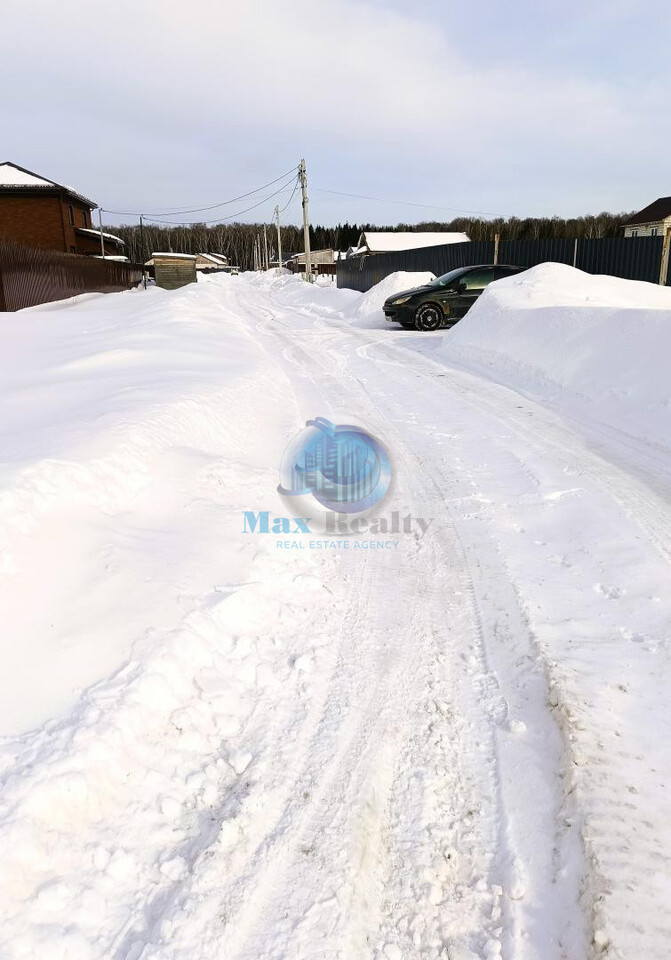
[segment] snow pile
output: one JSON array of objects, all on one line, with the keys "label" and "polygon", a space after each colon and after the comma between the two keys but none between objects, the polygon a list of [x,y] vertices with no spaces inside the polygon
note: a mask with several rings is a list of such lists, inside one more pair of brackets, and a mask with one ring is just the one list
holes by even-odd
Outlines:
[{"label": "snow pile", "polygon": [[330,573],[335,559],[307,551],[287,559],[271,542],[242,535],[242,510],[273,508],[278,459],[297,424],[287,381],[268,359],[253,326],[229,308],[237,283],[222,277],[180,290],[136,290],[3,315],[0,327],[0,399],[3,460],[0,469],[0,608],[3,624],[0,699],[0,955],[17,959],[99,960],[103,957],[139,957],[147,939],[169,936],[170,920],[161,925],[159,903],[168,903],[227,818],[231,837],[259,820],[244,804],[251,782],[271,787],[264,772],[270,755],[286,769],[296,748],[289,733],[305,711],[304,680],[318,666],[337,615],[338,582]]},{"label": "snow pile", "polygon": [[565,403],[578,398],[589,403],[593,418],[615,424],[637,436],[668,443],[671,382],[668,371],[668,358],[671,354],[671,290],[648,283],[603,276],[593,276],[563,264],[547,263],[491,285],[459,324],[443,339],[440,351],[444,360],[459,360],[515,387]]},{"label": "snow pile", "polygon": [[362,295],[356,309],[356,318],[361,322],[356,325],[370,327],[382,327],[387,325],[382,308],[384,303],[388,297],[416,287],[424,285],[436,278],[432,272],[415,272],[399,271],[389,275]]}]

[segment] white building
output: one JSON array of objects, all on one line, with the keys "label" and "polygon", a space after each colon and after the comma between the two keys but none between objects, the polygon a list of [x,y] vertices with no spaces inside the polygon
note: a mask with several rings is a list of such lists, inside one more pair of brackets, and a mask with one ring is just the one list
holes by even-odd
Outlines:
[{"label": "white building", "polygon": [[671,229],[671,197],[663,197],[656,200],[627,220],[624,225],[624,237],[664,236],[667,230]]}]

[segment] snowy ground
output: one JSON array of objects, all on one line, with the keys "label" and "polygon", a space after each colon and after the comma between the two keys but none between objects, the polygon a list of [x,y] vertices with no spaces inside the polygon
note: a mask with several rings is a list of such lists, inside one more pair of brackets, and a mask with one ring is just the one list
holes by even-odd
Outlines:
[{"label": "snowy ground", "polygon": [[[3,316],[0,326],[0,598],[3,668],[0,678],[0,957],[4,960],[327,960],[336,959],[666,960],[671,939],[671,798],[666,731],[670,728],[671,532],[668,357],[671,346],[671,291],[584,275],[556,265],[494,285],[456,329],[421,335],[385,326],[370,295],[254,275],[203,277],[196,287],[96,296]],[[358,422],[382,439],[392,455],[396,482],[383,511],[432,519],[428,532],[395,535],[389,549],[287,549],[273,536],[243,534],[243,510],[286,512],[276,490],[280,458],[289,439],[313,416]]]}]

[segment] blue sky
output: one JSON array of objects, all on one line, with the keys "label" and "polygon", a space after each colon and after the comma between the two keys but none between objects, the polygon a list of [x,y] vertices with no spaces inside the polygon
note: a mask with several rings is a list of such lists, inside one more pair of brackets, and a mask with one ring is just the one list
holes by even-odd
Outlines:
[{"label": "blue sky", "polygon": [[[203,0],[189,8],[173,0],[117,0],[113,6],[75,0],[4,0],[0,38],[0,76],[3,86],[2,157],[74,186],[109,210],[152,211],[209,204],[242,194],[307,159],[312,222],[363,221],[390,223],[449,218],[460,210],[508,215],[567,215],[635,209],[671,191],[668,46],[671,18],[667,3],[643,0],[636,6],[616,0],[472,3],[431,0],[298,0],[290,5],[264,0]],[[427,208],[337,196],[327,190],[428,204]],[[290,190],[240,219],[269,219],[276,200],[285,203]],[[297,223],[300,211],[296,196],[284,216]],[[243,208],[221,207],[222,217]],[[109,223],[133,219],[109,214]]]}]

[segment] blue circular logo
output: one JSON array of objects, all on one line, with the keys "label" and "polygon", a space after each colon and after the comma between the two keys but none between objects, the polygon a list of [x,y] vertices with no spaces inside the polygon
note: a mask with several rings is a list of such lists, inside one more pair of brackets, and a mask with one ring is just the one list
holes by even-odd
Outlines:
[{"label": "blue circular logo", "polygon": [[321,505],[333,511],[350,513],[363,512],[380,502],[388,491],[391,479],[391,462],[385,449],[376,439],[358,427],[350,425],[336,425],[324,418],[318,417],[307,422],[305,428],[287,447],[281,463],[279,493],[290,497],[311,493]]}]

